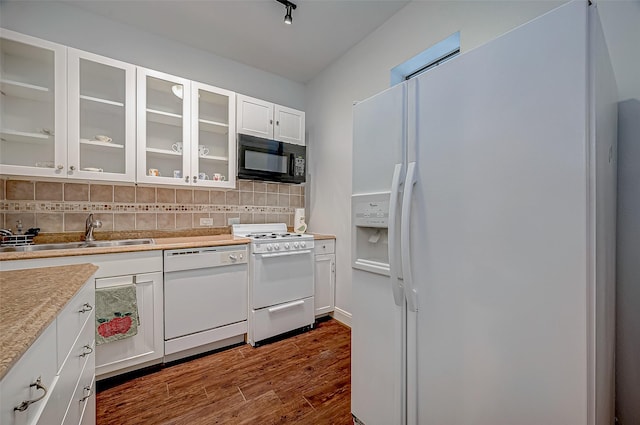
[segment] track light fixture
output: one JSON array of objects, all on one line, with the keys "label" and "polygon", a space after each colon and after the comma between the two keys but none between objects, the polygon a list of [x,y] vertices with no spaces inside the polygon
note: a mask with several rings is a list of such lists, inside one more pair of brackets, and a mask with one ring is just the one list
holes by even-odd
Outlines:
[{"label": "track light fixture", "polygon": [[287,0],[275,0],[278,2],[284,5],[286,10],[286,13],[284,19],[285,24],[292,24],[292,10],[295,10],[297,6],[293,3]]}]

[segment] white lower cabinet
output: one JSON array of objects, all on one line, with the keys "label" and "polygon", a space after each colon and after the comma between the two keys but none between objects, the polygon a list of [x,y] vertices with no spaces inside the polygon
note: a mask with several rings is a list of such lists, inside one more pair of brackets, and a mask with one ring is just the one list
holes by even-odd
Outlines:
[{"label": "white lower cabinet", "polygon": [[[86,416],[85,425],[95,425],[95,391],[87,391],[79,398],[75,396],[85,383],[90,386],[95,376],[94,333],[93,329],[94,317],[94,279],[90,278],[64,309],[36,340],[0,382],[0,423],[4,425],[53,425],[58,424],[79,425],[83,411]],[[19,411],[14,409],[29,400],[34,400],[25,410]],[[82,322],[79,327],[65,327],[70,322]],[[86,300],[88,305],[82,313],[76,306],[84,305]],[[79,411],[81,415],[76,415],[74,411]]]},{"label": "white lower cabinet", "polygon": [[315,315],[318,316],[328,314],[334,311],[335,305],[335,240],[319,240],[315,242],[315,291],[314,295],[315,303]]},{"label": "white lower cabinet", "polygon": [[[164,353],[163,276],[163,262],[162,251],[150,251],[61,257],[26,260],[6,261],[2,263],[3,270],[9,270],[86,263],[91,263],[99,267],[95,277],[95,287],[115,286],[135,282],[140,322],[137,335],[121,340],[99,345],[95,349],[95,367],[97,379],[102,379],[162,362]],[[95,300],[95,294],[92,286],[91,300]],[[95,319],[92,319],[92,326],[95,333]],[[71,317],[70,322],[75,321]]]},{"label": "white lower cabinet", "polygon": [[96,375],[100,378],[106,377],[139,367],[140,364],[160,363],[164,354],[163,347],[164,342],[163,335],[163,276],[161,272],[155,272],[96,279],[96,289],[129,284],[135,284],[139,320],[138,333],[134,336],[124,339],[110,342],[97,346],[96,353]]}]

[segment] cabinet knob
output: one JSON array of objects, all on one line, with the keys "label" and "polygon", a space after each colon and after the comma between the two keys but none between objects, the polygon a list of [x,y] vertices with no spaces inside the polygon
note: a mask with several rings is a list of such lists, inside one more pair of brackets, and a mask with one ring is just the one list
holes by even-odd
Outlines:
[{"label": "cabinet knob", "polygon": [[43,394],[39,397],[35,399],[31,400],[26,400],[22,402],[19,406],[14,407],[14,411],[19,411],[21,412],[27,410],[31,404],[35,403],[43,399],[46,395],[48,391],[46,387],[42,386],[41,377],[38,377],[35,383],[30,384],[30,387],[35,387],[39,390],[43,390]]},{"label": "cabinet knob", "polygon": [[185,182],[188,183],[189,181],[189,176],[185,176]]},{"label": "cabinet knob", "polygon": [[61,164],[58,164],[56,168],[59,170],[61,170],[65,167]]},{"label": "cabinet knob", "polygon": [[72,166],[69,167],[71,171],[73,171],[77,168],[76,167],[72,165]]},{"label": "cabinet knob", "polygon": [[273,124],[273,120],[271,118],[270,121],[269,121],[271,125]]},{"label": "cabinet knob", "polygon": [[197,176],[193,176],[193,183],[196,183],[197,181]]},{"label": "cabinet knob", "polygon": [[279,126],[279,121],[276,121],[276,125]]}]

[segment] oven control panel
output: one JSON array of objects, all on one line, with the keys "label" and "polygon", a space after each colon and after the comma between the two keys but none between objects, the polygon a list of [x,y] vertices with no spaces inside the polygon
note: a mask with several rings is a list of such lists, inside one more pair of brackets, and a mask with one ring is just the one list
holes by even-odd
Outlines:
[{"label": "oven control panel", "polygon": [[286,252],[308,250],[314,248],[314,238],[295,240],[282,240],[260,241],[262,242],[252,244],[252,252],[255,253],[265,254]]}]

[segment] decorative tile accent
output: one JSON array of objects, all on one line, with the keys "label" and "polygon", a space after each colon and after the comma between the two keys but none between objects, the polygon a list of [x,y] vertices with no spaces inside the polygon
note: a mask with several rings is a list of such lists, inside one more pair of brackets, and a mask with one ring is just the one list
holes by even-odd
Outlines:
[{"label": "decorative tile accent", "polygon": [[213,218],[213,227],[227,227],[228,218],[240,218],[242,223],[284,222],[292,226],[295,209],[304,205],[304,187],[300,186],[254,181],[239,181],[237,189],[175,189],[164,186],[150,187],[141,187],[125,184],[110,185],[47,181],[8,180],[0,175],[0,199],[0,225],[15,230],[16,220],[22,220],[23,228],[40,227],[43,233],[73,232],[84,231],[86,218],[91,212],[104,223],[100,231],[166,230],[201,228],[199,221],[201,217]]}]

